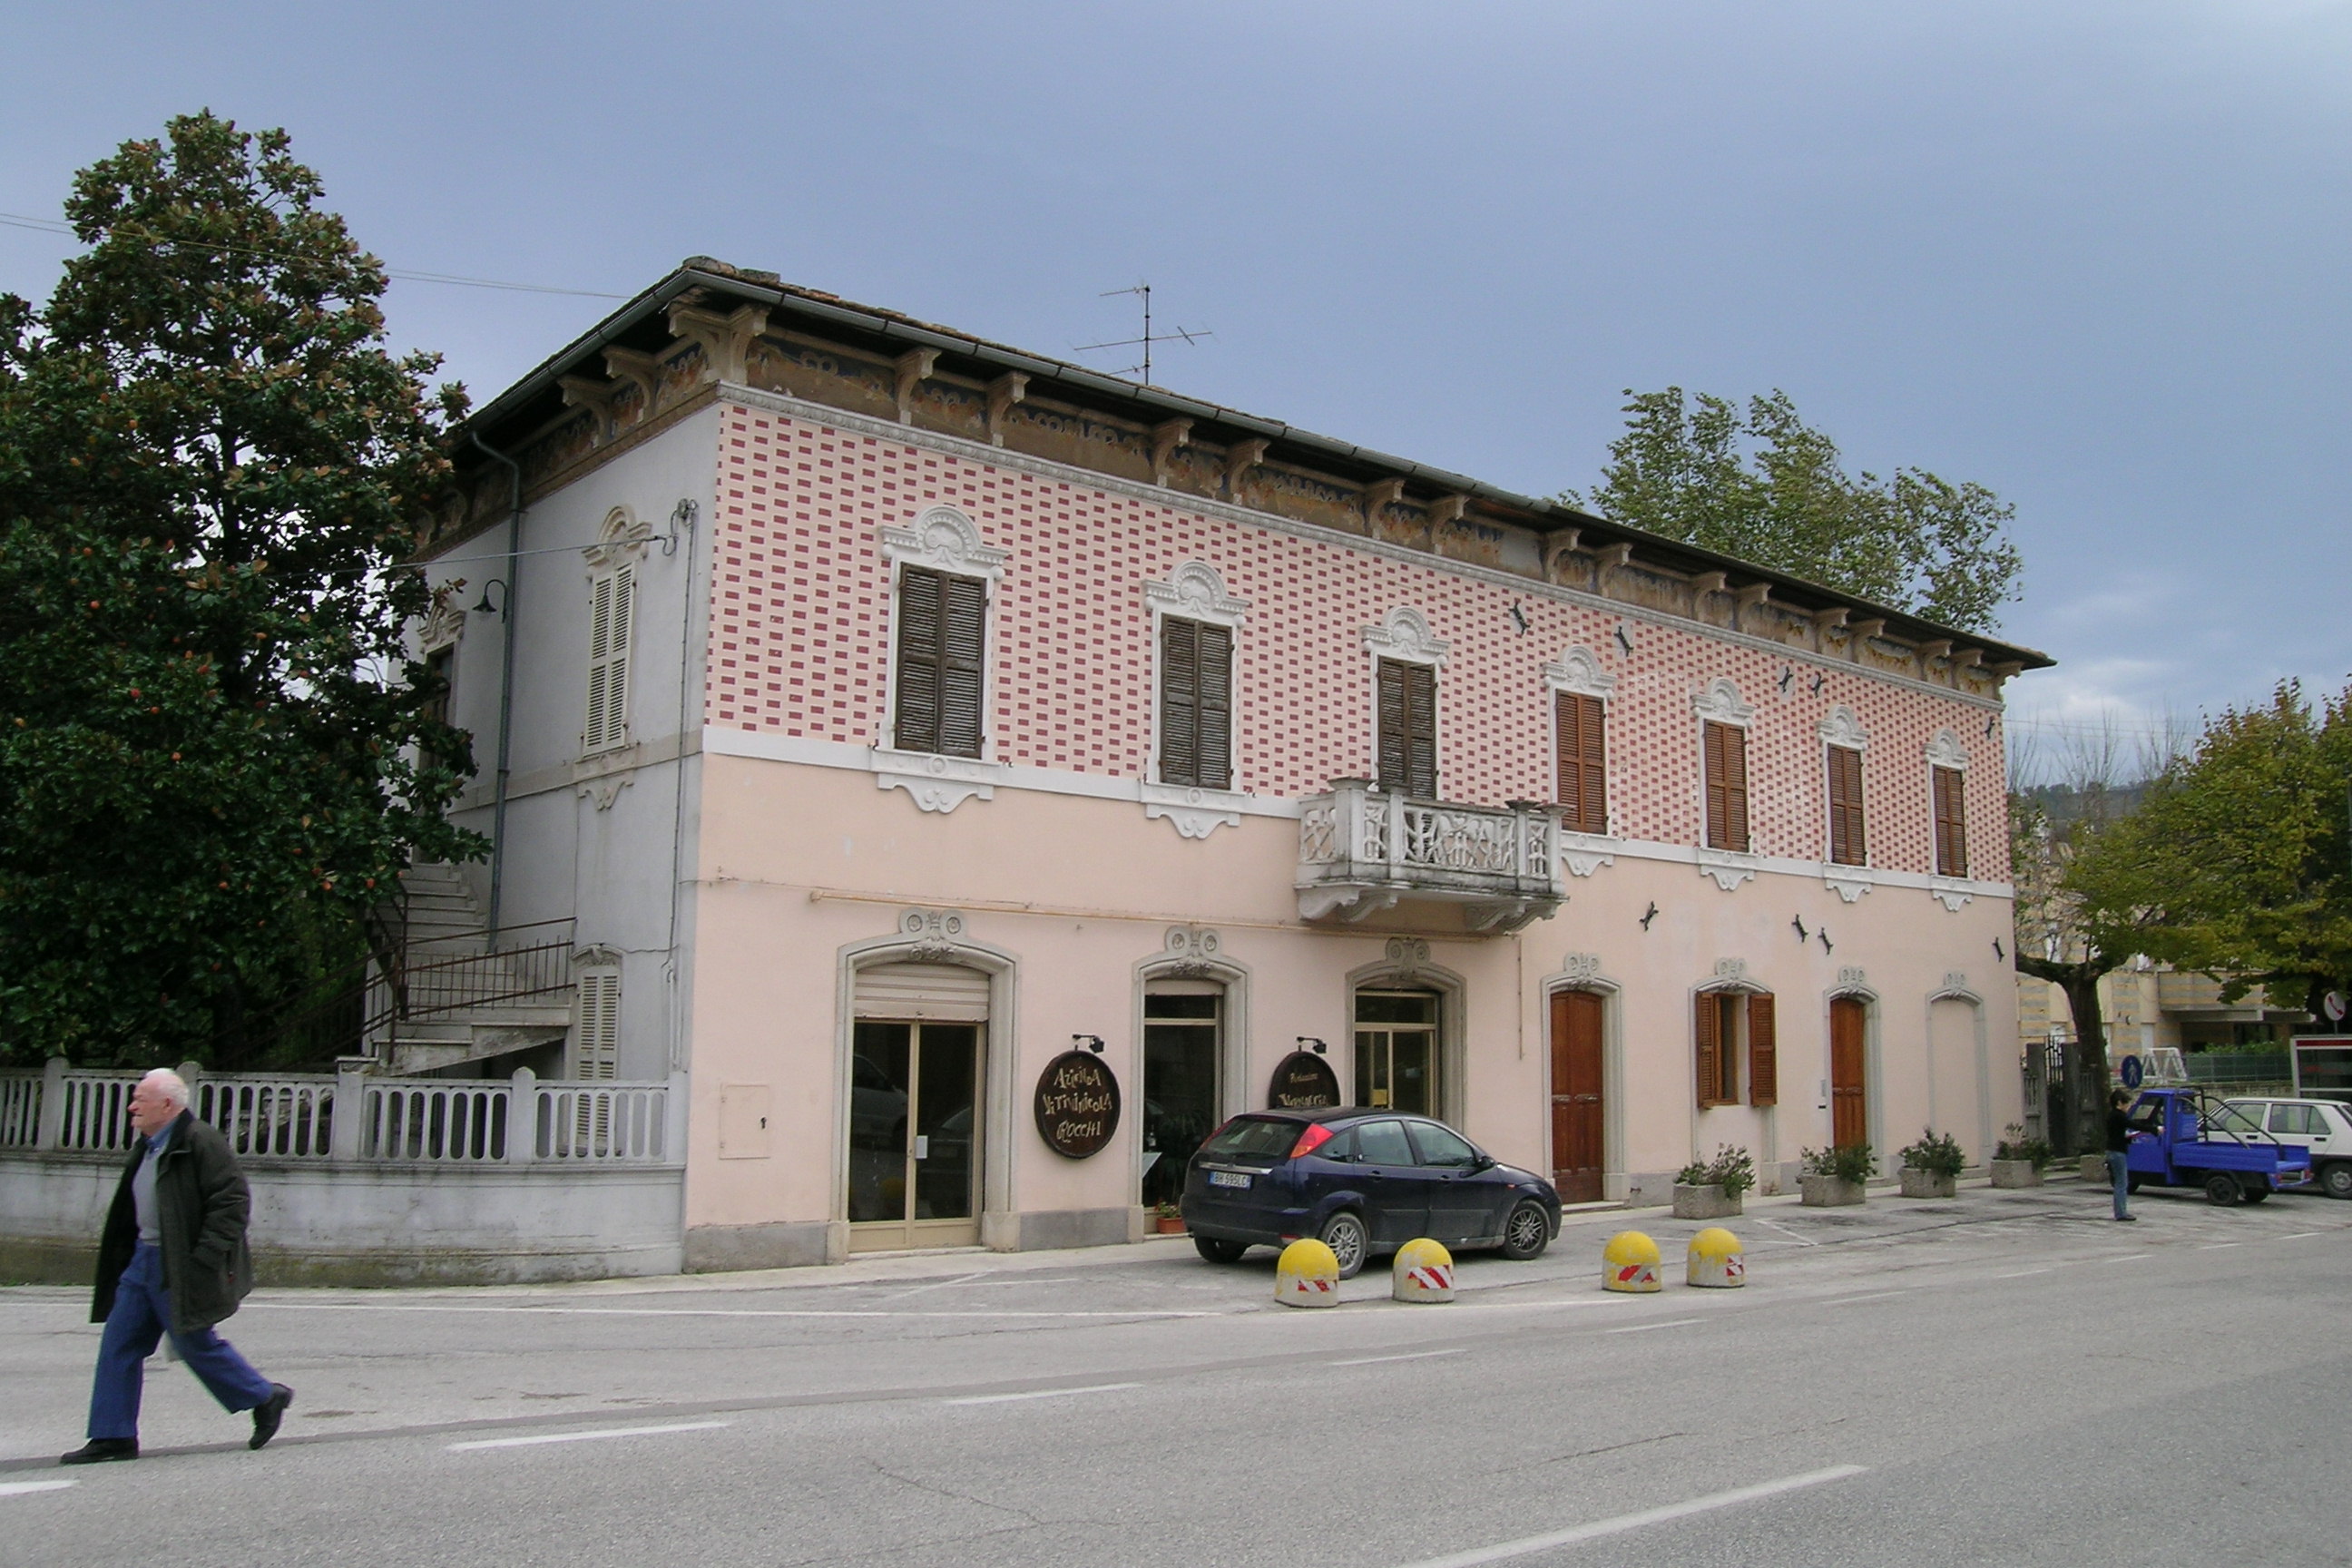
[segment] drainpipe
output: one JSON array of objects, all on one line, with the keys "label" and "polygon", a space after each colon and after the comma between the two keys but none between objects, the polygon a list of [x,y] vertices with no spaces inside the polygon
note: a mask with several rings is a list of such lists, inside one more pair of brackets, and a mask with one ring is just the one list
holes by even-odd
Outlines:
[{"label": "drainpipe", "polygon": [[468,432],[474,447],[509,470],[510,500],[504,603],[501,614],[503,625],[502,657],[488,917],[488,943],[494,948],[500,923],[504,857],[510,766],[512,701],[517,640],[516,607],[519,586],[522,510],[520,469],[517,461],[486,444],[477,430]]}]

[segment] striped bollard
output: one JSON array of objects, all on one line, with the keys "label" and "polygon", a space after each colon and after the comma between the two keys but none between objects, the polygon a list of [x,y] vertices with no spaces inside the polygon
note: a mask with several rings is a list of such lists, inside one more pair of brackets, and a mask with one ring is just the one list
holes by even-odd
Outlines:
[{"label": "striped bollard", "polygon": [[1409,1303],[1444,1303],[1454,1300],[1454,1264],[1449,1249],[1433,1239],[1422,1238],[1407,1242],[1398,1252],[1393,1262],[1393,1300]]},{"label": "striped bollard", "polygon": [[1690,1286],[1711,1288],[1739,1288],[1745,1285],[1744,1254],[1735,1235],[1724,1227],[1707,1227],[1695,1235],[1688,1245],[1686,1281]]},{"label": "striped bollard", "polygon": [[1339,1263],[1330,1247],[1318,1239],[1303,1238],[1286,1246],[1277,1263],[1276,1299],[1279,1304],[1294,1307],[1333,1307],[1339,1304]]},{"label": "striped bollard", "polygon": [[1628,1293],[1649,1293],[1662,1290],[1661,1253],[1653,1238],[1638,1231],[1624,1231],[1611,1237],[1604,1247],[1603,1289]]}]

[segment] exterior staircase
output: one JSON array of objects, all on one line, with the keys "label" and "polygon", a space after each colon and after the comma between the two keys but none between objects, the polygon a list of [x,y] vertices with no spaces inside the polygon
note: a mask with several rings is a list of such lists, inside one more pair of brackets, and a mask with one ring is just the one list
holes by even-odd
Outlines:
[{"label": "exterior staircase", "polygon": [[419,863],[403,873],[405,933],[398,972],[371,974],[366,1030],[368,1048],[391,1076],[412,1076],[565,1041],[572,1025],[575,984],[572,974],[572,923],[569,919],[504,927],[493,943],[484,918],[458,868],[445,863]]}]

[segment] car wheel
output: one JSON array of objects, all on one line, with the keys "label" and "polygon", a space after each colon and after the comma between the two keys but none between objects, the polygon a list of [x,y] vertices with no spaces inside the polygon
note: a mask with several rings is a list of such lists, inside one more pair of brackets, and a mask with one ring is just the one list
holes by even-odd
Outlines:
[{"label": "car wheel", "polygon": [[1201,1258],[1213,1263],[1230,1264],[1238,1262],[1247,1250],[1247,1244],[1197,1235],[1193,1238],[1196,1249]]},{"label": "car wheel", "polygon": [[1333,1251],[1340,1279],[1354,1278],[1365,1265],[1369,1252],[1369,1231],[1362,1217],[1353,1211],[1343,1210],[1331,1215],[1323,1225],[1318,1237]]},{"label": "car wheel", "polygon": [[1517,1261],[1533,1260],[1547,1249],[1550,1237],[1549,1217],[1543,1205],[1532,1199],[1526,1199],[1517,1204],[1507,1215],[1504,1228],[1501,1250],[1505,1257]]},{"label": "car wheel", "polygon": [[2250,1186],[2245,1189],[2242,1201],[2250,1205],[2264,1202],[2272,1194],[2272,1190],[2266,1186]]},{"label": "car wheel", "polygon": [[2216,1173],[2206,1179],[2204,1189],[2209,1201],[2215,1205],[2227,1206],[2239,1204],[2242,1194],[2242,1189],[2236,1178],[2227,1173]]},{"label": "car wheel", "polygon": [[2318,1179],[2318,1184],[2328,1196],[2338,1199],[2352,1199],[2352,1163],[2332,1163],[2323,1168]]}]

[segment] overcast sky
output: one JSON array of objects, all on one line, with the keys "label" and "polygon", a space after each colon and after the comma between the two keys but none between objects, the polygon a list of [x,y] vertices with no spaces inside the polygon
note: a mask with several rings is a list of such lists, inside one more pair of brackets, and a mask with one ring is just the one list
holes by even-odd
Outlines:
[{"label": "overcast sky", "polygon": [[[1161,323],[1213,329],[1205,344],[1160,351],[1160,384],[1537,494],[1591,484],[1621,423],[1622,389],[1677,385],[1738,397],[1779,386],[1864,469],[1914,465],[1989,485],[2015,504],[2027,588],[2002,631],[2062,661],[2010,689],[2026,725],[2112,713],[2127,728],[2256,699],[2287,675],[2334,693],[2352,669],[2346,511],[2351,483],[2352,5],[2298,0],[2016,4],[1082,5],[317,5],[10,3],[0,16],[0,213],[54,218],[74,169],[196,107],[289,131],[362,242],[395,267],[627,295],[699,253],[1052,354],[1132,331],[1132,301],[1099,293],[1150,279]],[[487,399],[611,307],[600,298],[399,282],[388,300],[394,330]],[[0,289],[45,295],[70,237],[0,225]]]}]

